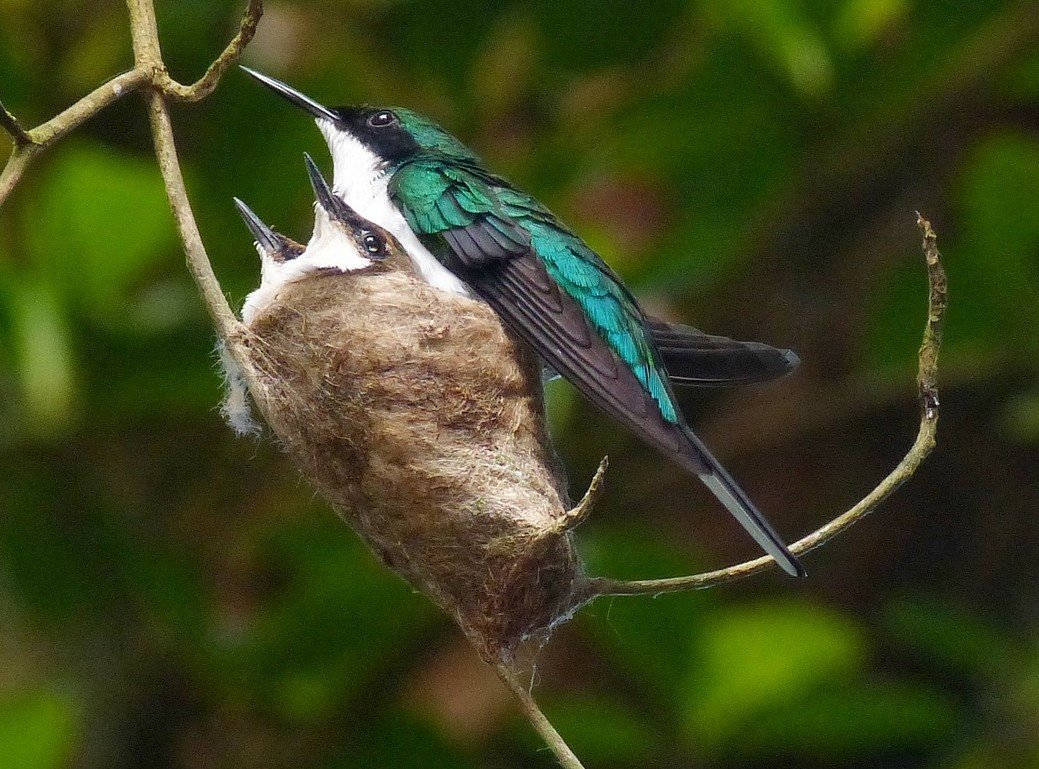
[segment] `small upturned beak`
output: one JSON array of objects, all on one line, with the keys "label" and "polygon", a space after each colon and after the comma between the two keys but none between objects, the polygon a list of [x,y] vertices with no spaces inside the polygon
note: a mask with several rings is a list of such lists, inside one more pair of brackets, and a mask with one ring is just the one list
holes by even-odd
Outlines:
[{"label": "small upturned beak", "polygon": [[331,219],[350,227],[357,226],[362,219],[353,209],[334,193],[311,157],[308,153],[304,153],[305,162],[310,180],[318,203]]},{"label": "small upturned beak", "polygon": [[236,207],[258,246],[268,255],[277,256],[282,250],[283,242],[279,235],[259,218],[252,209],[236,196],[233,200]]},{"label": "small upturned beak", "polygon": [[297,90],[282,82],[244,66],[239,66],[242,70],[290,102],[319,119],[327,120],[334,123],[338,121],[336,114],[324,106]]},{"label": "small upturned beak", "polygon": [[301,255],[304,251],[305,247],[280,234],[266,224],[240,199],[233,198],[235,205],[251,233],[257,245],[264,255],[277,262],[287,262]]}]

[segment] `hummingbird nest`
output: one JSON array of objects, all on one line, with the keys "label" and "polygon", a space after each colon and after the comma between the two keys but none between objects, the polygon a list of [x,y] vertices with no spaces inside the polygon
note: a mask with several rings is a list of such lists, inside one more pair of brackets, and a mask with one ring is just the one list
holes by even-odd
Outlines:
[{"label": "hummingbird nest", "polygon": [[[291,283],[234,340],[249,371],[229,372],[231,410],[242,419],[239,381],[248,380],[253,398],[288,454],[339,514],[363,537],[384,563],[450,613],[487,661],[511,659],[520,641],[531,636],[544,636],[587,600],[586,582],[570,531],[587,513],[594,494],[571,510],[562,467],[545,427],[541,362],[505,330],[493,310],[481,302],[433,289],[411,273],[410,266],[351,274],[326,274]],[[589,492],[600,485],[602,466]]]}]

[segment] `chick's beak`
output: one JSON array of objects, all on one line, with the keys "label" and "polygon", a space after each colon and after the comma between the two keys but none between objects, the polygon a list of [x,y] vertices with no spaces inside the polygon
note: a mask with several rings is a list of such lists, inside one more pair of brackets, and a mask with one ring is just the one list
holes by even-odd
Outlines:
[{"label": "chick's beak", "polygon": [[334,193],[311,157],[308,153],[304,153],[305,162],[310,180],[319,206],[324,210],[331,220],[336,221],[348,227],[360,226],[361,218],[353,209]]},{"label": "chick's beak", "polygon": [[281,242],[277,234],[257,216],[253,210],[237,197],[233,199],[238,211],[258,246],[267,254],[277,254],[281,248]]},{"label": "chick's beak", "polygon": [[285,83],[241,65],[241,69],[279,95],[317,118],[335,123],[338,119],[337,115],[326,107]]},{"label": "chick's beak", "polygon": [[285,262],[295,258],[303,252],[304,247],[280,234],[260,220],[253,210],[238,198],[234,198],[235,205],[252,235],[257,246],[262,254],[276,262]]}]

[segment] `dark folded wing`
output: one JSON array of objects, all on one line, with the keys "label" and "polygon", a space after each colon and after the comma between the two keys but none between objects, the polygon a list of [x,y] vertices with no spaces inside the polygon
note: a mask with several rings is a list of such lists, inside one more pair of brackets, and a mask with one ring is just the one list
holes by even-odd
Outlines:
[{"label": "dark folded wing", "polygon": [[738,341],[721,336],[710,335],[686,325],[668,323],[655,319],[649,319],[647,326],[671,380],[674,385],[704,387],[740,385],[766,381],[787,375],[800,364],[797,355],[790,350],[774,348],[763,343]]},{"label": "dark folded wing", "polygon": [[536,349],[546,364],[571,382],[590,400],[678,464],[699,476],[766,552],[772,555],[785,571],[793,575],[804,575],[803,567],[790,553],[782,539],[741,488],[692,431],[683,424],[665,421],[657,404],[632,372],[590,327],[581,306],[559,289],[537,256],[527,254],[460,273],[472,289],[492,307],[517,336]]},{"label": "dark folded wing", "polygon": [[[624,365],[603,339],[592,329],[584,312],[577,302],[561,291],[538,258],[530,252],[517,257],[460,274],[470,287],[493,308],[513,332],[536,350],[549,367],[570,381],[591,401],[667,454],[673,456],[682,453],[686,443],[679,427],[664,420],[656,403],[628,366]],[[706,469],[694,463],[690,468],[700,473]]]},{"label": "dark folded wing", "polygon": [[498,261],[505,260],[530,250],[530,240],[525,232],[514,224],[492,214],[476,218],[467,225],[442,231],[440,234],[451,248],[456,259],[468,270]]}]

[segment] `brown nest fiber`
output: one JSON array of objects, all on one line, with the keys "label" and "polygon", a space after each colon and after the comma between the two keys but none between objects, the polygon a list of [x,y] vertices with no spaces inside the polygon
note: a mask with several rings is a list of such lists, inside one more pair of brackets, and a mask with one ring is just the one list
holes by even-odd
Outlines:
[{"label": "brown nest fiber", "polygon": [[306,476],[387,565],[449,612],[487,660],[510,659],[521,639],[545,633],[584,601],[583,574],[569,531],[581,514],[570,510],[562,469],[545,429],[540,362],[505,331],[494,312],[483,303],[433,289],[402,268],[322,276],[289,283],[241,337],[254,382],[252,393],[279,440]]}]

